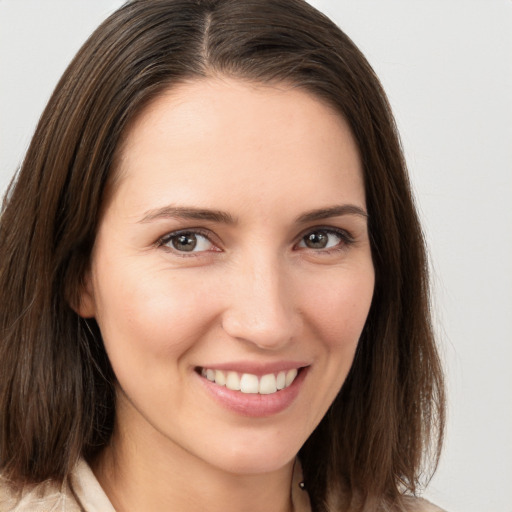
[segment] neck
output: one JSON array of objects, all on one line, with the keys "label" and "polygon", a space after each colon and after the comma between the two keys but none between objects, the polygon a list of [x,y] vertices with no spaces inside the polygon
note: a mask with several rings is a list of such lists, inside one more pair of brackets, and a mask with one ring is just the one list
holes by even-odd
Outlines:
[{"label": "neck", "polygon": [[121,432],[117,427],[111,443],[91,465],[95,474],[117,512],[126,512],[130,510],[150,510],[156,512],[172,510],[187,510],[187,512],[236,512],[261,512],[271,510],[275,512],[293,512],[290,492],[293,467],[293,460],[284,467],[270,473],[258,474],[238,474],[226,471],[204,461],[167,439],[162,439],[161,443],[145,442],[146,436],[134,436]]}]

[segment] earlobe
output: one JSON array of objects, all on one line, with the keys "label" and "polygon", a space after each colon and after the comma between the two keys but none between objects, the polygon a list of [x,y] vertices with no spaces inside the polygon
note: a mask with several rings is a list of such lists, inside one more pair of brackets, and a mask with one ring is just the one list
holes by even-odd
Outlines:
[{"label": "earlobe", "polygon": [[80,290],[76,295],[75,299],[72,304],[72,307],[76,313],[80,316],[84,318],[91,318],[95,317],[95,310],[96,310],[91,276],[88,274],[85,278]]}]

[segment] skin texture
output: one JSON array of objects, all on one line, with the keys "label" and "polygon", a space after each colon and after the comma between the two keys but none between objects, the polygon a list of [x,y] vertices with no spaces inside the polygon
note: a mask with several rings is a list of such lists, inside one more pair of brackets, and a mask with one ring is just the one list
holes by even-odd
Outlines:
[{"label": "skin texture", "polygon": [[[116,186],[101,220],[79,313],[85,317],[95,317],[101,329],[105,346],[118,380],[118,405],[115,431],[111,445],[96,462],[93,469],[117,510],[246,510],[291,510],[289,487],[295,455],[322,418],[347,376],[370,305],[375,281],[365,216],[353,211],[366,211],[360,159],[352,136],[344,120],[328,106],[306,92],[280,84],[271,87],[218,77],[183,84],[156,98],[132,124],[121,149]],[[264,370],[267,364],[307,366],[295,398],[280,412],[255,418],[232,410],[213,398],[197,368],[237,365],[241,362]],[[168,234],[185,229],[189,233],[200,230],[194,252],[178,251]],[[176,207],[223,211],[223,218],[176,218]],[[320,219],[299,219],[310,211],[348,205],[354,210]],[[321,230],[327,238],[327,248],[308,247],[303,237]]]}]

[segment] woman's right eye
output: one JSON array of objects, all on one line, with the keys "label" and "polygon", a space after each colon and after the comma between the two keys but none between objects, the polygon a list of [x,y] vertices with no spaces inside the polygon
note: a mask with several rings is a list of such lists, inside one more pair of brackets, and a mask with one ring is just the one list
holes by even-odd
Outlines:
[{"label": "woman's right eye", "polygon": [[207,236],[197,232],[191,231],[181,231],[176,233],[171,233],[165,236],[158,242],[158,246],[167,248],[180,253],[197,253],[214,250],[216,249],[215,245],[209,240]]}]

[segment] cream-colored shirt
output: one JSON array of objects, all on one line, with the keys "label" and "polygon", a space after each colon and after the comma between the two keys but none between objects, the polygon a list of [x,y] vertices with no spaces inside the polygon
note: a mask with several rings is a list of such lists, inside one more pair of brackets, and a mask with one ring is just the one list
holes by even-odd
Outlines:
[{"label": "cream-colored shirt", "polygon": [[[81,460],[65,482],[60,487],[51,481],[27,487],[19,492],[14,492],[0,476],[0,512],[116,512],[90,468],[85,461]],[[292,483],[292,500],[295,512],[312,512],[308,495],[299,485],[302,480],[302,470],[298,461],[295,465]],[[444,512],[440,508],[422,499],[409,498],[406,507],[409,512]]]},{"label": "cream-colored shirt", "polygon": [[[0,476],[0,512],[116,512],[87,463],[81,460],[65,482],[60,486],[50,481],[33,486],[29,486],[14,494]],[[302,490],[299,485],[302,479],[300,464],[296,464],[293,476],[292,487],[292,499],[295,512],[311,512],[309,498],[306,491]]]}]

